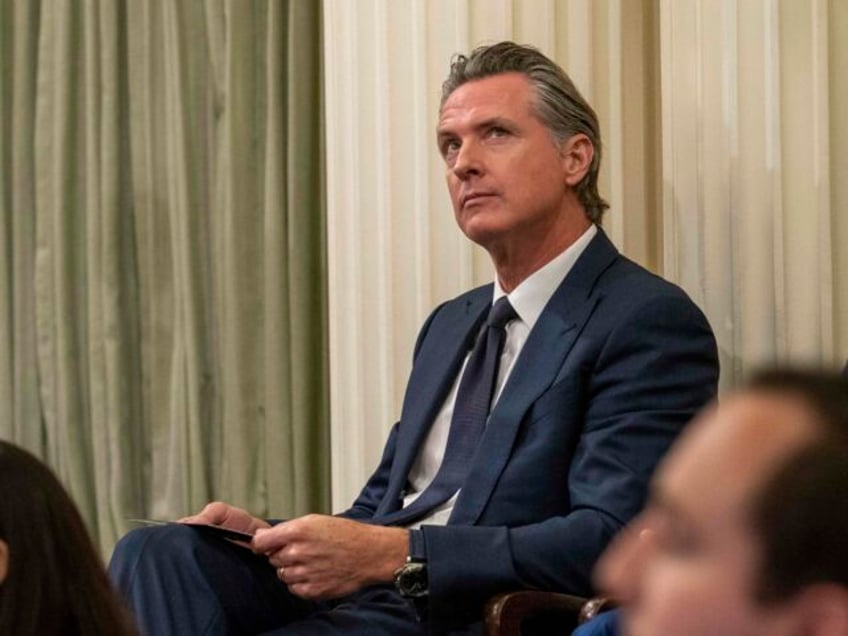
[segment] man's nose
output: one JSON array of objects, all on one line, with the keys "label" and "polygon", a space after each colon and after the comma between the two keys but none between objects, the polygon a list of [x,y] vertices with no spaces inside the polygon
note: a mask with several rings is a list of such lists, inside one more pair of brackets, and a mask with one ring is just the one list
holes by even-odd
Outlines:
[{"label": "man's nose", "polygon": [[474,140],[467,140],[461,144],[457,154],[452,169],[455,175],[461,180],[466,180],[472,176],[478,176],[483,173],[483,164],[481,150],[478,145]]},{"label": "man's nose", "polygon": [[601,559],[595,572],[596,586],[620,603],[625,603],[635,598],[638,594],[644,568],[650,556],[654,541],[653,532],[650,528],[636,526],[625,530],[613,543]]}]

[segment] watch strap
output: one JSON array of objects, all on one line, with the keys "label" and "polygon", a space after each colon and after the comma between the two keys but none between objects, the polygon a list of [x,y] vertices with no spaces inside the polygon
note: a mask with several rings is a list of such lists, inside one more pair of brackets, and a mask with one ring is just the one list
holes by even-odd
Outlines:
[{"label": "watch strap", "polygon": [[407,562],[427,563],[427,557],[426,544],[424,538],[424,533],[419,529],[409,529],[409,554]]}]

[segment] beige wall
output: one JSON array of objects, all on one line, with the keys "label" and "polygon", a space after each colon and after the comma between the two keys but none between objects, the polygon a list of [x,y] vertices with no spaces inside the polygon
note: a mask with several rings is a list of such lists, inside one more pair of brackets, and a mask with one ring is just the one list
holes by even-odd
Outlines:
[{"label": "beige wall", "polygon": [[399,411],[414,338],[420,323],[436,304],[492,277],[487,255],[468,244],[455,227],[434,142],[439,90],[452,53],[504,38],[534,44],[563,65],[599,113],[605,143],[601,189],[612,205],[604,225],[621,251],[681,284],[707,312],[719,339],[726,387],[735,383],[753,366],[776,359],[830,362],[848,357],[848,279],[848,257],[836,247],[846,243],[848,84],[838,69],[848,66],[846,5],[838,0],[512,0],[324,0],[330,283],[331,380],[334,506],[342,508],[377,462],[384,437]]}]

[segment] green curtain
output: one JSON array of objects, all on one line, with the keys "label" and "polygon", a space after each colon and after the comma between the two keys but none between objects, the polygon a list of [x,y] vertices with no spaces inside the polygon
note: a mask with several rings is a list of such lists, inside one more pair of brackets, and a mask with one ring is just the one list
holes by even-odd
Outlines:
[{"label": "green curtain", "polygon": [[321,137],[320,3],[309,0],[87,0],[2,0],[0,10],[0,434],[43,456],[66,484],[106,555],[134,516],[180,517],[217,498],[266,516],[287,516],[329,508],[329,471],[325,256]]}]

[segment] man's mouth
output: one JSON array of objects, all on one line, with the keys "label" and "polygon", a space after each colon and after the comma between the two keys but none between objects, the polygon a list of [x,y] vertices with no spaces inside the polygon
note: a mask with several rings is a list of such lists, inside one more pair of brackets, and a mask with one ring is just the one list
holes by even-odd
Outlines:
[{"label": "man's mouth", "polygon": [[494,196],[494,194],[489,192],[472,192],[463,196],[461,200],[461,208],[464,208],[469,205],[472,205],[483,200]]}]

